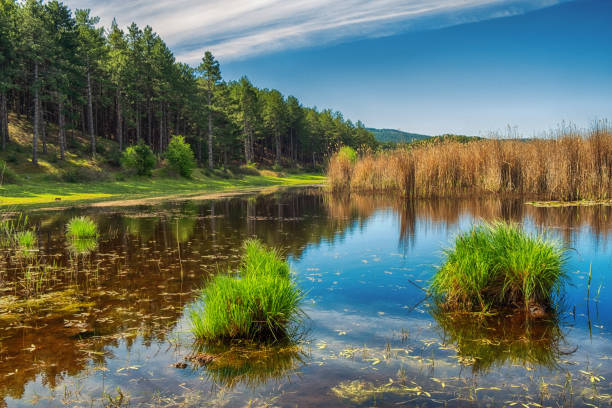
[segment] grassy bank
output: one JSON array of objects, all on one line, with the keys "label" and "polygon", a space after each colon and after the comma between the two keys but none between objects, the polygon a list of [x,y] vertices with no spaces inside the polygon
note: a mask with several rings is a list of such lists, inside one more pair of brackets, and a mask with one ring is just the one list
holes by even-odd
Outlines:
[{"label": "grassy bank", "polygon": [[387,152],[365,154],[354,162],[339,154],[331,159],[328,171],[330,189],[334,191],[393,192],[412,197],[432,197],[500,193],[536,195],[548,200],[598,200],[612,197],[612,131],[605,121],[588,132],[562,131],[548,139],[476,140],[464,143],[453,140],[443,140],[438,143],[417,144]]},{"label": "grassy bank", "polygon": [[[294,170],[273,171],[251,167],[220,169],[210,171],[199,168],[194,170],[191,178],[184,178],[172,173],[160,162],[152,177],[129,176],[119,165],[120,154],[117,143],[100,137],[97,144],[98,153],[95,159],[90,158],[89,140],[78,132],[69,135],[69,149],[64,160],[60,160],[55,136],[48,138],[46,152],[39,150],[38,165],[31,164],[32,131],[30,121],[11,114],[9,123],[11,138],[6,150],[0,153],[0,207],[31,206],[64,206],[68,201],[71,205],[107,200],[121,200],[186,194],[205,193],[264,187],[302,185],[322,183],[325,179],[324,175]],[[57,133],[56,127],[50,124],[48,131],[51,136]]]},{"label": "grassy bank", "polygon": [[265,174],[230,178],[200,175],[189,179],[169,177],[133,178],[121,181],[111,181],[72,183],[47,180],[41,176],[31,178],[22,183],[4,185],[0,187],[0,206],[47,205],[64,205],[67,201],[72,204],[83,203],[89,203],[105,200],[117,200],[164,196],[181,194],[215,192],[274,186],[291,186],[316,184],[325,182],[325,177],[318,174],[290,174],[286,175],[273,172],[262,172]]}]

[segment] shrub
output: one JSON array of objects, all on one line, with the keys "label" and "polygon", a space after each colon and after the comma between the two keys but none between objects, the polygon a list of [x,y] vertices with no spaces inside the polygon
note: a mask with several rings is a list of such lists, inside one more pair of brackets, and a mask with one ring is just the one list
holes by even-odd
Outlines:
[{"label": "shrub", "polygon": [[70,220],[67,225],[67,235],[72,239],[94,238],[98,236],[98,231],[97,226],[91,218],[84,216],[81,217],[75,217]]},{"label": "shrub", "polygon": [[289,328],[298,321],[302,312],[299,307],[303,294],[290,276],[288,264],[281,259],[277,251],[264,248],[258,241],[249,240],[245,244],[245,251],[238,277],[227,274],[218,275],[202,290],[199,301],[191,310],[190,317],[193,333],[197,338],[210,341],[215,340],[245,339],[257,341],[276,341],[289,337]]},{"label": "shrub", "polygon": [[457,235],[454,248],[445,251],[446,261],[436,272],[430,289],[439,304],[448,309],[460,311],[486,311],[493,308],[518,308],[528,312],[534,308],[551,307],[555,296],[559,294],[564,280],[568,276],[562,271],[565,260],[565,249],[557,242],[540,235],[530,235],[524,232],[516,225],[498,222],[474,227],[472,231]]},{"label": "shrub", "polygon": [[121,164],[122,152],[117,148],[112,148],[108,151],[106,159],[106,163],[114,167],[119,167]]},{"label": "shrub", "polygon": [[196,167],[196,163],[193,151],[188,143],[186,143],[183,136],[173,136],[168,146],[166,157],[171,167],[184,177],[191,177],[192,170]]},{"label": "shrub", "polygon": [[6,161],[12,164],[16,164],[19,163],[19,155],[17,154],[18,152],[14,150],[11,150],[6,156]]},{"label": "shrub", "polygon": [[73,183],[80,183],[92,181],[98,181],[108,178],[105,174],[100,171],[91,168],[83,167],[75,167],[66,170],[61,173],[61,180],[66,182]]},{"label": "shrub", "polygon": [[355,150],[349,146],[343,146],[338,152],[338,157],[344,160],[346,160],[352,164],[356,162],[357,158],[357,154]]},{"label": "shrub", "polygon": [[250,164],[242,165],[234,169],[234,172],[237,174],[246,175],[250,175],[257,176],[261,174],[254,163],[248,163]]},{"label": "shrub", "polygon": [[121,164],[126,171],[134,173],[141,176],[150,176],[152,171],[156,164],[156,158],[149,146],[145,145],[142,141],[137,144],[128,147],[121,156]]}]

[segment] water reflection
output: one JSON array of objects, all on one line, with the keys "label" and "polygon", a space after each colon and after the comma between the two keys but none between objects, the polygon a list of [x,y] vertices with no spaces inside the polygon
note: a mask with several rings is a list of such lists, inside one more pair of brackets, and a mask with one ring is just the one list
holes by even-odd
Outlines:
[{"label": "water reflection", "polygon": [[[405,403],[408,395],[422,405],[431,405],[424,391],[442,400],[468,395],[476,377],[487,387],[520,382],[525,376],[524,367],[535,366],[561,376],[558,365],[573,372],[576,389],[592,383],[577,370],[594,371],[589,362],[598,361],[597,375],[612,378],[612,367],[604,357],[612,355],[608,326],[611,314],[605,283],[598,301],[590,308],[593,336],[590,345],[586,322],[586,271],[593,264],[592,294],[598,289],[611,265],[607,241],[612,229],[612,207],[535,208],[518,199],[446,200],[405,200],[382,196],[330,197],[313,188],[211,201],[180,202],[121,209],[79,209],[30,214],[31,226],[37,233],[36,261],[46,266],[26,279],[25,260],[5,248],[0,251],[0,395],[10,406],[29,406],[40,394],[48,398],[42,405],[60,405],[62,397],[54,389],[70,388],[75,405],[104,405],[102,394],[119,386],[139,404],[151,402],[153,394],[177,404],[184,390],[225,389],[234,399],[231,405],[242,406],[267,394],[278,405],[346,406],[332,391],[334,384],[366,381],[359,386],[374,396],[392,377],[395,382],[384,390],[398,392],[397,399],[379,400],[380,405]],[[478,220],[500,218],[521,222],[529,228],[549,228],[575,248],[569,265],[574,284],[567,300],[577,311],[560,319],[571,319],[572,333],[565,321],[523,325],[511,319],[460,322],[429,315],[426,305],[419,302],[438,256],[437,252],[457,231]],[[255,235],[267,245],[281,248],[291,261],[301,285],[308,292],[307,307],[311,320],[310,342],[276,351],[258,351],[234,348],[200,350],[225,357],[203,367],[181,370],[170,366],[194,351],[184,315],[201,285],[214,274],[238,263],[243,239]],[[65,239],[65,223],[73,216],[89,215],[99,225],[100,240],[73,247]],[[508,390],[486,402],[496,406],[517,397]],[[599,404],[609,390],[600,384],[597,396],[584,402]],[[529,386],[518,391],[535,396],[538,385]],[[444,390],[429,378],[446,376]],[[206,393],[195,406],[214,399]],[[458,357],[473,367],[472,371],[457,363]],[[400,378],[407,378],[403,389],[396,384]],[[42,309],[33,308],[31,300],[44,305]],[[575,354],[564,354],[581,344]],[[559,401],[553,394],[548,405]]]},{"label": "water reflection", "polygon": [[[223,387],[232,389],[239,385],[253,389],[272,381],[276,383],[290,379],[305,363],[306,355],[302,347],[295,343],[281,344],[264,346],[246,343],[236,343],[231,345],[215,344],[198,344],[194,350],[196,357],[200,352],[211,357],[211,361],[206,364],[206,375],[210,381]],[[194,364],[196,367],[202,365],[196,360]]]},{"label": "water reflection", "polygon": [[561,356],[570,355],[571,351],[561,351],[562,345],[567,346],[564,341],[563,332],[555,318],[534,320],[525,319],[522,315],[478,317],[445,313],[434,309],[432,314],[440,330],[445,343],[456,347],[458,360],[462,363],[471,366],[475,373],[485,373],[493,369],[507,365],[529,367],[542,367],[551,370],[558,367]]}]

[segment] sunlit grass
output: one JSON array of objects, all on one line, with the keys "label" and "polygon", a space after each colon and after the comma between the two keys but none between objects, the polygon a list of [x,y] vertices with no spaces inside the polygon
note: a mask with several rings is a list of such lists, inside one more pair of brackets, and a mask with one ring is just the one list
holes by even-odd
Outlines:
[{"label": "sunlit grass", "polygon": [[80,217],[75,217],[70,220],[67,225],[67,236],[71,239],[76,240],[88,238],[94,238],[98,236],[98,229],[96,224],[91,218],[84,216]]},{"label": "sunlit grass", "polygon": [[34,232],[35,231],[28,230],[15,233],[15,238],[17,245],[20,250],[31,250],[35,248],[37,240],[36,235]]},{"label": "sunlit grass", "polygon": [[190,317],[193,332],[196,338],[209,341],[214,340],[245,339],[260,341],[274,341],[289,337],[290,327],[299,320],[301,315],[300,305],[302,293],[290,275],[288,264],[282,260],[277,252],[264,248],[258,241],[246,241],[244,261],[237,276],[228,273],[217,276],[202,290],[199,301],[191,310]]},{"label": "sunlit grass", "polygon": [[476,226],[470,231],[459,234],[453,247],[445,251],[445,262],[436,272],[430,289],[437,301],[445,307],[453,310],[468,311],[486,311],[492,308],[514,307],[528,311],[531,306],[550,307],[561,289],[567,277],[563,269],[565,258],[565,250],[561,244],[542,235],[530,235],[521,230],[519,226],[500,222]]}]

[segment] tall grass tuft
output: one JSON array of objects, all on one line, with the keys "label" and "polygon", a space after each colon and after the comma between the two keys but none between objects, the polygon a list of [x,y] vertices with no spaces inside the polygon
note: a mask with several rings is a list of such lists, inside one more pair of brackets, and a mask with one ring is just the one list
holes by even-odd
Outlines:
[{"label": "tall grass tuft", "polygon": [[35,232],[27,229],[26,231],[15,232],[15,240],[19,249],[22,250],[32,250],[35,248],[37,240]]},{"label": "tall grass tuft", "polygon": [[98,229],[96,224],[91,218],[84,216],[80,217],[75,217],[70,220],[67,225],[67,234],[69,238],[74,239],[94,238],[98,236]]},{"label": "tall grass tuft", "polygon": [[328,188],[333,191],[382,192],[394,192],[411,197],[446,197],[493,193],[537,195],[549,200],[612,199],[612,127],[603,120],[585,133],[572,128],[565,128],[552,133],[549,138],[524,140],[518,139],[478,139],[465,143],[446,138],[436,143],[421,143],[388,151],[367,153],[352,163],[341,151],[331,158],[328,168]]},{"label": "tall grass tuft", "polygon": [[290,336],[290,330],[299,320],[302,314],[300,305],[303,295],[290,275],[289,266],[275,250],[267,249],[258,241],[250,240],[244,244],[244,257],[237,276],[229,273],[216,276],[201,292],[199,300],[191,310],[190,317],[193,334],[199,339],[209,341],[244,339],[266,342],[284,339]]},{"label": "tall grass tuft", "polygon": [[351,185],[351,177],[354,172],[354,167],[357,160],[357,155],[354,149],[345,145],[332,157],[328,169],[329,188],[333,191],[346,191],[350,189]]},{"label": "tall grass tuft", "polygon": [[488,311],[492,309],[515,308],[529,312],[536,308],[551,308],[560,292],[567,276],[563,270],[565,259],[565,250],[561,244],[542,235],[531,235],[523,232],[518,225],[499,222],[476,226],[470,231],[457,236],[454,247],[445,251],[446,262],[436,271],[430,289],[438,304],[444,308],[456,311]]}]

